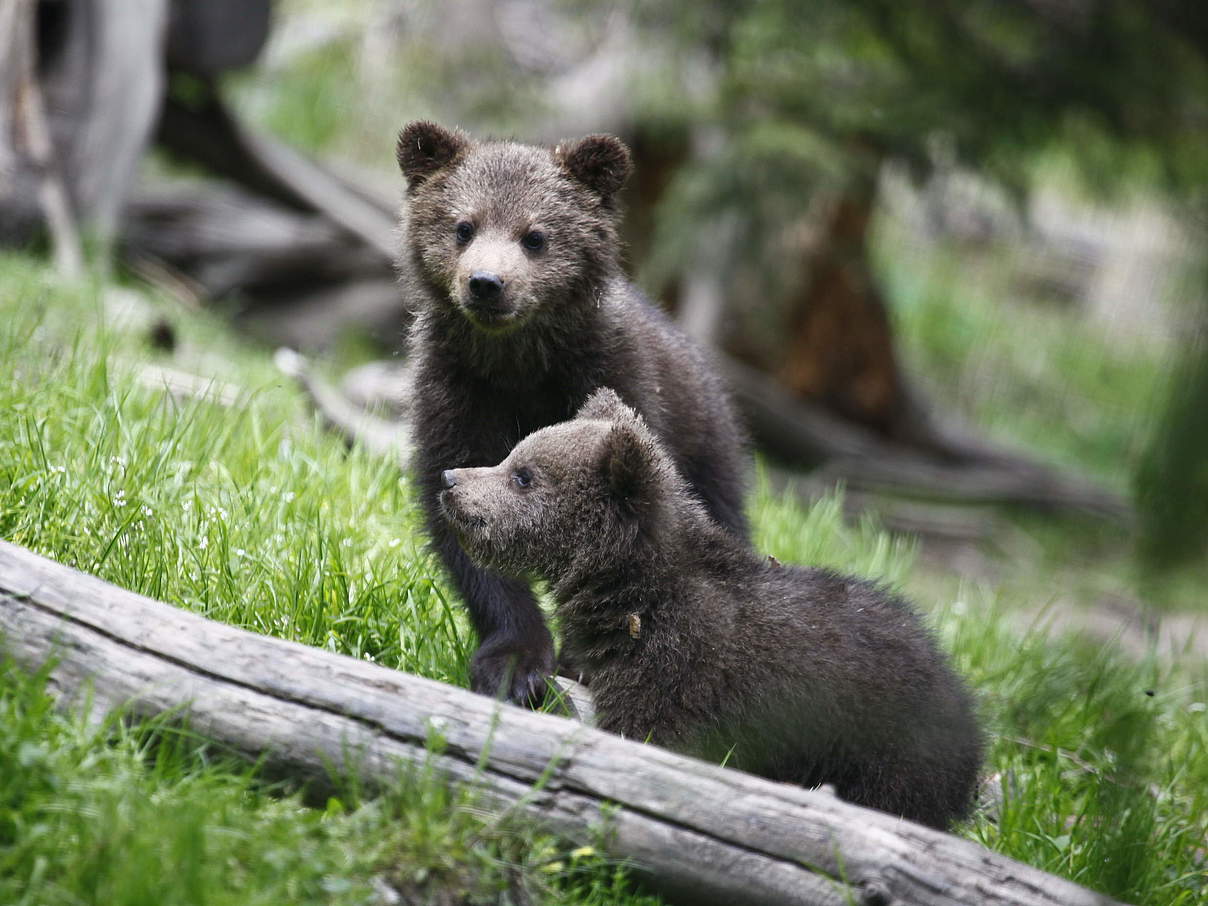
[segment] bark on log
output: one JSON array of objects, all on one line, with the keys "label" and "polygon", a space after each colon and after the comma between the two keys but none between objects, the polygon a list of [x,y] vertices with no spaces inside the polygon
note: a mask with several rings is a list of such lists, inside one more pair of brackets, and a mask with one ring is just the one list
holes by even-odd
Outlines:
[{"label": "bark on log", "polygon": [[[322,780],[332,766],[350,765],[368,782],[390,783],[399,766],[431,757],[450,780],[474,785],[490,805],[514,809],[573,839],[602,824],[609,851],[641,865],[659,887],[686,903],[833,905],[859,903],[1109,906],[1113,900],[961,840],[840,801],[825,793],[776,784],[603,733],[556,716],[528,712],[452,687],[308,647],[249,633],[128,592],[5,542],[0,542],[0,636],[10,657],[31,670],[52,662],[51,681],[67,700],[106,709],[123,706],[139,716],[174,712],[187,717],[193,729],[242,751],[258,754],[271,770]],[[442,755],[430,756],[424,745],[435,728],[446,740]]]}]

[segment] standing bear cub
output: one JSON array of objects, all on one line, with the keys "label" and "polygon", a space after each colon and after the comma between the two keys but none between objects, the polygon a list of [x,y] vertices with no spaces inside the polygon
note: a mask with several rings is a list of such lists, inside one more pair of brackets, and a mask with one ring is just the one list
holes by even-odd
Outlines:
[{"label": "standing bear cub", "polygon": [[406,298],[417,314],[408,344],[415,382],[412,415],[416,477],[432,540],[467,605],[481,644],[471,663],[472,688],[522,703],[541,698],[554,665],[552,640],[528,583],[472,565],[437,509],[441,469],[500,461],[527,433],[569,419],[594,389],[610,385],[635,408],[663,443],[694,498],[736,537],[746,537],[743,507],[746,462],[741,433],[724,390],[698,350],[624,278],[620,262],[616,197],[632,167],[627,148],[613,136],[595,135],[550,149],[495,140],[479,142],[429,122],[406,125],[399,136],[398,161],[408,183],[399,269]]},{"label": "standing bear cub", "polygon": [[523,440],[497,467],[446,470],[440,502],[449,524],[473,557],[509,575],[547,578],[556,602],[564,649],[588,670],[600,727],[778,780],[806,785],[833,784],[839,797],[942,829],[968,813],[980,764],[982,743],[969,695],[906,602],[865,581],[820,569],[782,566],[758,555],[716,524],[689,490],[672,458],[637,414],[606,388],[595,393],[572,421],[540,430]]}]

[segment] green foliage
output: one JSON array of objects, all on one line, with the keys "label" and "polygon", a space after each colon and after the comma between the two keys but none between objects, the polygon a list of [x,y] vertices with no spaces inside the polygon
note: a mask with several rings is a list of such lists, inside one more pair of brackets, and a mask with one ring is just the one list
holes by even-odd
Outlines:
[{"label": "green foliage", "polygon": [[1183,564],[1202,559],[1208,546],[1208,432],[1208,332],[1202,327],[1195,340],[1187,344],[1183,360],[1172,378],[1164,411],[1136,473],[1135,484],[1141,523],[1138,553],[1151,581],[1160,573]]},{"label": "green foliage", "polygon": [[[261,352],[239,346],[199,315],[175,315],[181,343],[174,366],[222,376],[245,389],[234,407],[204,399],[175,402],[137,377],[148,356],[139,332],[116,328],[104,314],[99,286],[56,287],[33,262],[4,258],[0,263],[0,354],[8,367],[0,380],[0,535],[125,586],[241,626],[464,685],[470,640],[464,619],[425,549],[416,508],[397,469],[327,437]],[[37,904],[370,903],[382,882],[422,902],[496,903],[523,890],[539,904],[655,906],[658,900],[635,892],[625,871],[589,846],[576,848],[499,817],[428,769],[401,774],[394,789],[372,798],[361,795],[353,775],[323,809],[308,808],[298,793],[266,782],[251,768],[167,720],[86,723],[52,709],[43,679],[0,666],[0,902]],[[1037,632],[1020,641],[1003,613],[971,608],[965,596],[932,614],[932,623],[979,695],[993,744],[989,763],[1008,795],[996,821],[981,815],[964,832],[1003,852],[1133,901],[1158,906],[1203,903],[1202,815],[1208,812],[1208,729],[1203,716],[1208,687],[1203,669],[1122,663],[1115,652],[1052,643]],[[846,526],[835,497],[808,508],[760,480],[752,510],[758,545],[785,562],[821,563],[910,587],[911,549],[866,525]]]},{"label": "green foliage", "polygon": [[[1202,187],[1206,167],[1192,137],[1208,91],[1208,22],[1202,12],[1177,11],[1172,4],[1125,0],[1092,0],[1075,10],[1048,4],[1009,4],[988,0],[958,4],[903,4],[882,0],[802,4],[786,0],[767,2],[715,3],[679,17],[654,12],[647,21],[690,44],[705,40],[724,73],[716,114],[739,142],[755,124],[791,125],[814,132],[841,152],[851,174],[888,156],[925,166],[938,136],[947,142],[962,163],[1017,177],[1019,163],[1051,142],[1077,137],[1089,170],[1103,162],[1106,145],[1143,153],[1160,149],[1162,178],[1171,186]],[[795,156],[786,155],[782,163],[792,169]]]},{"label": "green foliage", "polygon": [[[1084,186],[1110,196],[1138,189],[1160,192],[1179,205],[1203,199],[1208,172],[1199,126],[1208,96],[1208,21],[1202,9],[1145,0],[1092,0],[1074,5],[977,0],[959,4],[914,4],[875,0],[808,3],[771,1],[641,7],[641,22],[711,63],[719,85],[680,127],[694,136],[692,153],[659,200],[654,257],[643,276],[655,285],[666,285],[691,258],[703,224],[726,223],[735,239],[724,249],[728,296],[760,306],[755,318],[775,323],[778,301],[788,297],[807,254],[862,254],[864,250],[803,249],[799,237],[831,200],[844,197],[871,203],[884,162],[892,161],[921,177],[937,164],[964,168],[1022,193],[1034,182],[1038,161],[1058,157],[1074,166]],[[663,107],[654,103],[649,115],[661,116]]]},{"label": "green foliage", "polygon": [[[435,0],[419,0],[403,5],[352,0],[338,3],[291,0],[279,4],[277,23],[264,62],[253,69],[225,77],[223,87],[237,109],[295,147],[356,163],[402,188],[393,152],[398,131],[410,119],[430,118],[452,125],[472,124],[479,132],[508,133],[518,121],[532,123],[545,112],[545,86],[539,74],[517,65],[489,26],[469,28],[449,18],[447,6]],[[455,31],[456,41],[445,39]]]}]

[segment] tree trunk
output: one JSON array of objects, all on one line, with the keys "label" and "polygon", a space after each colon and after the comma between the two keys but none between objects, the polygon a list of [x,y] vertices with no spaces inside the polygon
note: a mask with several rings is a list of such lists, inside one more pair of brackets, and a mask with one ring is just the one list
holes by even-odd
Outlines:
[{"label": "tree trunk", "polygon": [[[162,48],[167,17],[167,0],[2,0],[0,14],[0,120],[0,213],[3,217],[0,242],[14,246],[27,243],[48,226],[59,232],[64,215],[102,243],[112,239],[137,165],[145,149],[163,94]],[[45,180],[61,181],[63,204],[47,203]],[[35,76],[32,92],[23,70]],[[45,136],[39,132],[44,112]]]},{"label": "tree trunk", "polygon": [[822,245],[809,263],[810,275],[789,303],[786,344],[782,352],[783,359],[773,373],[779,383],[797,397],[818,404],[845,419],[874,430],[886,437],[903,440],[910,434],[910,409],[897,359],[885,303],[871,273],[867,256],[867,237],[875,199],[875,184],[865,179],[835,202],[828,216]]},{"label": "tree trunk", "polygon": [[[397,776],[398,765],[432,760],[450,780],[473,785],[490,807],[517,810],[569,838],[588,839],[597,828],[611,854],[636,862],[659,888],[684,903],[825,906],[858,903],[1108,906],[1114,901],[955,837],[841,802],[832,795],[768,781],[626,740],[559,717],[526,711],[453,687],[289,642],[255,635],[131,593],[0,541],[0,635],[10,657],[31,670],[51,661],[50,682],[66,700],[104,710],[125,706],[135,715],[180,714],[195,730],[260,759],[267,770],[320,783],[332,768],[353,770],[369,785],[388,784]],[[426,743],[435,733],[444,738],[439,755],[428,752]]]}]

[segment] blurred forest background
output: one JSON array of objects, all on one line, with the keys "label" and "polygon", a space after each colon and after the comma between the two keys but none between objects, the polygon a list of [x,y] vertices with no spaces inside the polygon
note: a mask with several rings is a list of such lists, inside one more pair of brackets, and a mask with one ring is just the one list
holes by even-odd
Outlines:
[{"label": "blurred forest background", "polygon": [[[637,170],[624,196],[628,266],[638,283],[716,354],[760,450],[751,517],[761,552],[875,578],[915,599],[976,694],[989,739],[983,806],[958,832],[1001,853],[1143,906],[1207,906],[1208,684],[1208,4],[1184,0],[809,0],[618,2],[536,0],[0,0],[0,537],[135,591],[233,625],[466,687],[473,635],[426,544],[411,489],[393,461],[331,435],[271,352],[290,345],[347,401],[397,418],[408,310],[392,270],[403,184],[394,159],[397,130],[415,117],[537,143],[613,131],[632,146]],[[365,796],[354,771],[319,809],[173,720],[91,723],[52,708],[55,679],[0,659],[0,902],[51,904],[510,903],[516,906],[657,906],[593,839],[560,840],[497,815],[426,767],[380,798]]]},{"label": "blurred forest background", "polygon": [[[320,354],[331,373],[398,353],[409,312],[393,283],[394,213],[403,192],[393,155],[397,128],[415,117],[540,143],[602,130],[622,135],[635,152],[636,174],[625,195],[630,271],[697,338],[716,347],[773,477],[816,495],[842,481],[851,513],[873,512],[889,528],[918,534],[934,581],[995,582],[1036,606],[1085,604],[1144,633],[1156,626],[1150,609],[1202,610],[1208,540],[1208,267],[1208,8],[1176,0],[989,0],[915,5],[878,0],[657,3],[572,0],[247,0],[6,0],[0,11],[0,241],[17,248],[42,243],[66,272],[106,260],[124,278],[153,283],[184,308],[217,307],[246,335]],[[151,328],[160,345],[172,346],[170,317]]]}]

